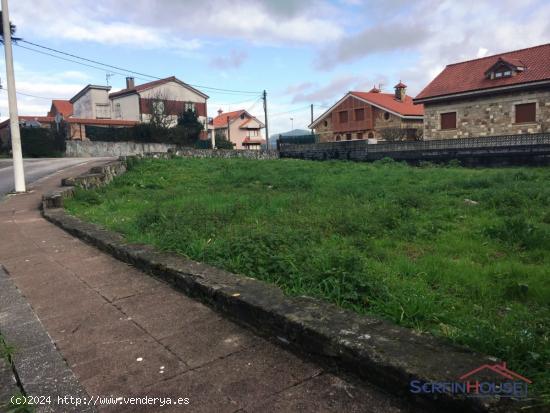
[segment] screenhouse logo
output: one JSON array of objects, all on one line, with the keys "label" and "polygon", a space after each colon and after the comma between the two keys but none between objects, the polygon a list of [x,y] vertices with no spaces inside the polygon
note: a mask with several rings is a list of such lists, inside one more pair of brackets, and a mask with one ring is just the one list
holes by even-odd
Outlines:
[{"label": "screenhouse logo", "polygon": [[[434,394],[441,393],[462,394],[468,397],[489,397],[494,396],[518,398],[523,398],[527,397],[528,391],[528,385],[532,383],[530,380],[513,371],[508,369],[505,362],[491,365],[485,364],[460,376],[457,381],[435,382],[425,382],[418,380],[412,380],[410,383],[410,391],[415,394]],[[483,379],[476,379],[476,376],[483,376]],[[494,379],[488,379],[489,376],[494,376]]]}]

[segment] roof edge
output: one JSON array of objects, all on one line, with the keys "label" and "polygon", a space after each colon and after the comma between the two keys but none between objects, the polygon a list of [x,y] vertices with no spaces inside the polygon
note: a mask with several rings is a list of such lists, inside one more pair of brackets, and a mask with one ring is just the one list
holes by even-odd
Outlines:
[{"label": "roof edge", "polygon": [[509,91],[525,88],[526,89],[532,88],[538,86],[550,85],[550,78],[548,79],[522,83],[503,86],[479,89],[476,89],[448,94],[428,96],[419,98],[413,98],[413,104],[421,104],[427,102],[443,101],[446,100],[464,97],[486,95],[496,93],[503,93]]}]

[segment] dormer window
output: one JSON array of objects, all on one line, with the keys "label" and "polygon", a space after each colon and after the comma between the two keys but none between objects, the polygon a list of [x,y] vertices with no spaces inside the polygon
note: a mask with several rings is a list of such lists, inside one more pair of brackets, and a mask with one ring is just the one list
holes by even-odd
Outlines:
[{"label": "dormer window", "polygon": [[489,79],[499,79],[514,76],[520,72],[524,71],[525,67],[521,61],[512,59],[506,60],[499,58],[496,63],[495,63],[485,72],[485,76]]}]

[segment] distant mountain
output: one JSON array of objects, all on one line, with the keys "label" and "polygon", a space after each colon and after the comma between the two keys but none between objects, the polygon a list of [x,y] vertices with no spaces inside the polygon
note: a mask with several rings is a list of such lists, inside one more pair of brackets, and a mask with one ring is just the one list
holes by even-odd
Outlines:
[{"label": "distant mountain", "polygon": [[296,136],[310,135],[311,134],[311,130],[299,129],[295,129],[293,130],[281,133],[275,134],[270,135],[269,144],[271,148],[276,148],[279,136],[289,137]]}]

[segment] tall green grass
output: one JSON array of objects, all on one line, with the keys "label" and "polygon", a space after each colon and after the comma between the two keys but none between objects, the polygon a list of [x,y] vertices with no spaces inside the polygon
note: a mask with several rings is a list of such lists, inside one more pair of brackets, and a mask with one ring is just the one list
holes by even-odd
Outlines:
[{"label": "tall green grass", "polygon": [[539,395],[550,387],[550,308],[550,168],[472,169],[426,165],[420,168],[392,162],[364,163],[334,162],[174,159],[140,161],[108,187],[92,191],[79,191],[67,207],[74,214],[122,233],[132,242],[143,242],[233,271],[277,284],[288,294],[307,295],[322,298],[361,313],[372,313],[421,332],[428,332],[506,360],[510,366],[533,380]]}]

